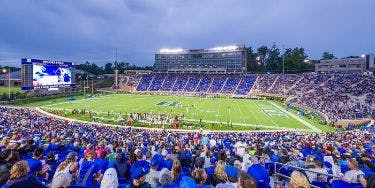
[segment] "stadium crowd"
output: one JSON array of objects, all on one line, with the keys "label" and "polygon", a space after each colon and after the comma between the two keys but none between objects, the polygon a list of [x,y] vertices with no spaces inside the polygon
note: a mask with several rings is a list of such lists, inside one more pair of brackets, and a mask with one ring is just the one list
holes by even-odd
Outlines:
[{"label": "stadium crowd", "polygon": [[[374,153],[375,149],[374,127],[367,127],[360,130],[332,133],[265,132],[231,133],[177,132],[162,130],[148,130],[71,122],[42,114],[32,109],[20,109],[5,107],[0,107],[0,114],[0,185],[6,188],[41,187],[143,187],[159,187],[163,188],[172,187],[190,188],[199,187],[237,187],[241,188],[262,187],[310,187],[310,183],[317,185],[331,185],[335,187],[353,186],[374,187],[375,157]],[[276,166],[277,171],[292,178],[289,180],[270,177],[275,170],[275,162],[279,162]],[[292,166],[304,168],[296,171]]]}]

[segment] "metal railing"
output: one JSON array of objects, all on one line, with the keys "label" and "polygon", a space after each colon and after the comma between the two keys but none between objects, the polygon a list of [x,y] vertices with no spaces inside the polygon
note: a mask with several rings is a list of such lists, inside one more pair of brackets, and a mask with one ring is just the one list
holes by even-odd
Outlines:
[{"label": "metal railing", "polygon": [[[279,178],[276,177],[281,177],[289,179],[291,179],[292,178],[288,176],[281,173],[277,172],[280,168],[286,167],[291,168],[302,171],[307,172],[315,173],[316,174],[323,175],[329,177],[340,179],[340,177],[338,176],[332,175],[332,174],[317,172],[309,169],[297,167],[298,166],[289,165],[282,163],[276,162],[272,162],[274,167],[274,172],[273,174],[275,181]],[[310,182],[310,186],[315,188],[319,188],[319,187],[312,184],[312,182]],[[278,168],[278,166],[279,165],[282,167]],[[307,176],[306,178],[308,178]]]}]

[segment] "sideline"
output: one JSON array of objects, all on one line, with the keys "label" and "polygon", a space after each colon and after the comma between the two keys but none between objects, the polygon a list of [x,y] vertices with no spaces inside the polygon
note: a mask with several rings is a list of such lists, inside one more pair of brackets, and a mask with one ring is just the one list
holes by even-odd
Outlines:
[{"label": "sideline", "polygon": [[[137,127],[130,127],[133,129],[143,130],[156,131],[161,131],[182,132],[191,132],[212,133],[243,133],[264,132],[264,133],[271,132],[300,132],[298,133],[305,132],[301,130],[284,128],[281,130],[246,130],[248,131],[240,130],[199,130],[179,129],[165,129],[157,128]],[[92,124],[102,126],[116,127],[127,128],[131,128],[128,126],[120,125],[104,124],[106,123],[91,122],[73,119],[68,118],[49,113],[40,109],[41,108],[35,107],[37,108],[30,108],[28,109],[33,109],[44,115],[58,119],[66,120],[68,121],[81,123],[88,124]],[[307,132],[311,132],[311,130],[306,130]]]},{"label": "sideline", "polygon": [[300,122],[311,129],[315,132],[319,132],[319,133],[323,131],[320,129],[319,129],[313,125],[308,122],[307,122],[294,114],[288,111],[287,111],[274,103],[273,101],[267,101],[270,103],[274,106],[279,109],[285,113],[286,113],[297,120],[298,121]]},{"label": "sideline", "polygon": [[[236,125],[246,127],[255,127],[264,128],[272,130],[283,130],[287,131],[304,132],[315,132],[311,129],[300,129],[284,127],[276,125],[268,125],[258,124],[242,123],[232,122],[233,125]],[[64,117],[53,114],[50,113],[45,111],[40,108],[37,109],[41,111],[42,114],[43,112],[47,115],[50,115],[55,117],[58,118],[71,121],[76,121],[84,123],[98,123],[96,122],[92,122],[74,119]],[[208,123],[214,123],[218,125],[216,126],[221,126],[218,124],[222,123],[226,123],[227,122],[219,121],[207,120],[203,120],[203,122]],[[217,132],[228,132],[225,130],[207,130],[207,129],[204,131]],[[198,122],[201,120],[195,119],[184,119],[184,120],[192,122]],[[53,110],[54,109],[59,110],[63,110],[63,108],[53,108],[43,107],[45,108]],[[107,114],[106,112],[92,111],[90,111],[100,114]],[[121,126],[123,125],[106,124],[104,125],[117,126]],[[227,131],[230,132],[240,132],[244,130],[238,130],[236,131]],[[104,118],[102,118],[108,120],[112,120],[114,119]],[[144,128],[142,127],[132,127],[135,128]],[[170,130],[177,130],[175,129],[167,129]],[[260,132],[267,131],[269,130],[264,130]],[[222,126],[224,127],[227,125],[225,124]],[[71,109],[64,109],[67,110],[73,110]],[[98,117],[99,120],[102,117]],[[187,129],[181,129],[184,130],[189,130]],[[153,128],[148,128],[151,129],[155,129]],[[100,123],[98,124],[102,124],[104,123]],[[163,129],[159,129],[157,130],[161,130]],[[248,131],[250,132],[254,131],[252,130],[253,131]],[[198,131],[200,130],[195,130]]]}]

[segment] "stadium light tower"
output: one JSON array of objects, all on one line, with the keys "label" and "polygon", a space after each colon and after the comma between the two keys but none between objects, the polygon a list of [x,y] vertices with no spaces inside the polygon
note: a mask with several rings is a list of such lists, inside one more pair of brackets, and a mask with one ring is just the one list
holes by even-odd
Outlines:
[{"label": "stadium light tower", "polygon": [[[10,100],[10,67],[8,67],[8,99]],[[6,68],[2,68],[4,69],[2,70],[4,74],[7,73],[7,72]],[[5,84],[5,76],[4,78],[4,86]]]}]

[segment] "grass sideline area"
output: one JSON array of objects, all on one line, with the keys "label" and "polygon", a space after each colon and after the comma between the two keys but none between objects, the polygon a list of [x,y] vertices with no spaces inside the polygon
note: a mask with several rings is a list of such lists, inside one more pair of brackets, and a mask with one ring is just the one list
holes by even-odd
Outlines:
[{"label": "grass sideline area", "polygon": [[[0,95],[4,95],[2,94],[5,93],[8,95],[8,87],[6,86],[0,86]],[[23,94],[23,92],[20,87],[17,87],[13,86],[11,87],[10,88],[10,92],[14,92],[14,93],[18,92],[22,92]]]},{"label": "grass sideline area", "polygon": [[[181,116],[183,113],[186,119],[182,122],[194,124],[193,129],[200,129],[199,122],[201,118],[203,122],[203,129],[210,130],[286,130],[315,131],[334,131],[335,129],[329,126],[319,124],[317,119],[311,119],[298,115],[296,111],[292,110],[286,110],[283,104],[274,101],[262,100],[256,100],[225,98],[206,98],[192,97],[170,96],[131,94],[110,94],[88,98],[82,96],[75,96],[76,101],[68,101],[66,97],[19,104],[20,106],[37,107],[49,112],[56,110],[65,111],[61,115],[70,118],[88,121],[92,121],[94,119],[85,114],[71,114],[72,109],[91,111],[97,122],[112,124],[118,124],[121,119],[125,120],[130,113],[147,113],[160,114],[162,113]],[[135,122],[136,126],[153,127],[158,127],[147,123]]]}]

